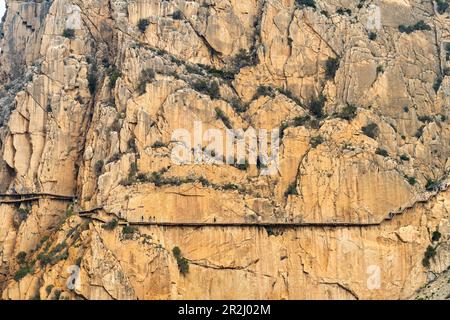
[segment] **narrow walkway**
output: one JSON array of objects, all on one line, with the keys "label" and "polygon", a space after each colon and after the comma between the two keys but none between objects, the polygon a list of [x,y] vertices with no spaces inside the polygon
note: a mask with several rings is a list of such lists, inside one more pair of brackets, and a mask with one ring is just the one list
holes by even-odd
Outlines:
[{"label": "narrow walkway", "polygon": [[[322,223],[308,222],[249,222],[174,222],[152,221],[128,221],[120,217],[118,223],[120,226],[134,226],[139,227],[150,226],[176,228],[189,228],[212,227],[218,228],[233,227],[246,227],[269,228],[304,228],[313,227],[336,228],[349,228],[372,227],[379,226],[381,222],[366,223],[334,222],[326,222]],[[91,209],[82,211],[76,212],[80,217],[105,223],[107,223],[103,217],[96,216],[97,212],[104,209],[103,207],[96,207]]]},{"label": "narrow walkway", "polygon": [[0,194],[0,204],[16,204],[32,202],[38,201],[44,199],[56,200],[61,201],[74,201],[76,198],[76,196],[66,195],[62,195],[47,193],[29,193],[25,194],[13,193],[8,194]]},{"label": "narrow walkway", "polygon": [[97,207],[87,210],[85,210],[77,212],[77,214],[81,217],[89,217],[96,213],[98,211],[103,209],[103,207]]},{"label": "narrow walkway", "polygon": [[310,227],[337,228],[357,228],[375,226],[379,226],[379,223],[369,223],[365,224],[357,223],[295,223],[291,222],[283,223],[272,223],[268,222],[264,223],[245,223],[247,222],[239,223],[201,223],[179,222],[120,222],[119,225],[140,226],[150,226],[173,227],[187,227],[191,228],[202,227],[214,227],[218,228],[223,227],[253,227],[276,228],[306,228]]},{"label": "narrow walkway", "polygon": [[[139,226],[146,226],[169,227],[177,228],[184,227],[189,228],[212,227],[220,228],[229,227],[243,227],[286,228],[306,228],[310,227],[323,228],[351,228],[376,227],[387,221],[393,220],[397,216],[402,214],[408,210],[412,209],[417,205],[427,203],[431,198],[436,197],[439,193],[447,190],[448,183],[444,187],[436,191],[424,199],[417,200],[411,205],[401,209],[396,212],[392,212],[386,217],[379,222],[365,223],[337,222],[326,222],[322,223],[306,222],[259,222],[261,223],[241,222],[236,223],[230,222],[172,222],[142,221],[124,221],[122,218],[119,222],[120,225]],[[27,203],[47,199],[59,201],[73,201],[78,198],[73,195],[63,195],[48,193],[28,193],[24,194],[14,193],[0,194],[0,204],[14,204]],[[80,217],[103,222],[100,218],[93,216],[99,211],[104,209],[100,206],[87,210],[76,212]]]},{"label": "narrow walkway", "polygon": [[[138,226],[150,226],[176,228],[190,228],[213,227],[217,228],[232,227],[245,227],[268,228],[344,228],[358,228],[377,227],[383,224],[391,221],[397,217],[402,215],[409,210],[413,210],[417,205],[424,205],[441,193],[448,189],[448,185],[444,185],[446,187],[429,194],[427,198],[418,199],[413,203],[395,212],[392,212],[378,222],[357,223],[347,222],[326,222],[322,223],[310,222],[262,222],[258,223],[244,222],[237,223],[229,222],[168,222],[146,221],[126,221],[120,217],[119,221],[119,225]],[[96,213],[104,208],[100,206],[88,210],[77,212],[80,217],[107,223],[100,218],[94,216]]]}]

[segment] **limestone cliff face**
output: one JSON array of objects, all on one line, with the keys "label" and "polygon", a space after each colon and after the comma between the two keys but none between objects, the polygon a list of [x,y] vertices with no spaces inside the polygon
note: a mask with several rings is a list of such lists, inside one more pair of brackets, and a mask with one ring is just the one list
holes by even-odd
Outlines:
[{"label": "limestone cliff face", "polygon": [[[16,1],[8,1],[2,28],[0,67],[0,288],[2,299],[362,299],[449,298],[444,294],[415,293],[431,280],[447,278],[450,264],[450,206],[449,185],[450,25],[449,10],[434,1],[315,1],[314,7],[295,0],[147,0],[143,1],[91,0]],[[194,134],[195,121],[203,124],[203,130],[233,128],[282,129],[277,175],[261,175],[261,165],[174,164],[170,156],[178,144],[171,135],[180,127]]]}]

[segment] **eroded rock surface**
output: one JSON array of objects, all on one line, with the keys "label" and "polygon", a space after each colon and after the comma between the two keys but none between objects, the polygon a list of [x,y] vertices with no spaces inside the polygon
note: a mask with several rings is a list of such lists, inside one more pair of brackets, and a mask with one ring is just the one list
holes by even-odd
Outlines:
[{"label": "eroded rock surface", "polygon": [[[449,128],[450,80],[450,16],[432,1],[316,1],[315,9],[293,0],[101,1],[14,1],[7,1],[7,12],[2,25],[0,68],[0,291],[3,299],[369,299],[448,298],[444,293],[424,294],[415,292],[435,280],[450,266]],[[202,122],[202,129],[281,129],[279,164],[275,175],[263,175],[265,166],[204,163],[176,165],[170,156],[179,143],[173,139],[173,131],[182,128],[194,135],[196,122]],[[207,140],[198,147],[208,149]]]}]

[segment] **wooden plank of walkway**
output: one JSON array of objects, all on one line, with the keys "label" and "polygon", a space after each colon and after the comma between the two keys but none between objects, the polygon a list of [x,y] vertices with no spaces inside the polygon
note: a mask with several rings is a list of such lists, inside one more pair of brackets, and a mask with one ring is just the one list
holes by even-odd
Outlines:
[{"label": "wooden plank of walkway", "polygon": [[284,228],[305,228],[312,227],[335,228],[353,228],[370,227],[379,226],[379,223],[358,224],[356,223],[206,223],[184,222],[120,222],[119,225],[140,226],[150,226],[173,227],[185,227],[189,228],[208,227],[214,227],[218,228],[223,227],[261,227]]},{"label": "wooden plank of walkway", "polygon": [[76,196],[60,195],[48,193],[36,193],[20,194],[14,193],[16,194],[0,194],[0,204],[14,204],[26,202],[33,202],[38,201],[42,199],[46,199],[62,201],[72,201],[76,199]]},{"label": "wooden plank of walkway", "polygon": [[38,201],[44,198],[35,197],[33,198],[20,199],[10,200],[0,200],[0,204],[11,204],[27,202],[31,202]]},{"label": "wooden plank of walkway", "polygon": [[[270,227],[277,228],[306,228],[310,227],[319,228],[354,228],[373,227],[377,227],[386,222],[392,221],[396,217],[404,213],[408,210],[413,209],[416,205],[426,203],[439,194],[439,193],[447,190],[448,186],[447,184],[446,187],[439,191],[437,191],[432,194],[426,199],[422,199],[418,200],[410,206],[404,208],[398,212],[390,212],[387,217],[378,222],[368,223],[292,223],[294,222],[281,223],[277,222],[273,223],[219,223],[207,223],[185,222],[155,222],[157,221],[147,222],[143,221],[137,222],[119,222],[119,225],[142,226],[149,226],[181,228],[183,227],[190,228],[213,227],[219,228],[222,227],[252,227],[263,228],[261,227],[270,228]],[[98,220],[100,220],[92,217],[96,211],[104,209],[102,206],[85,211],[81,211],[78,213],[81,217]]]},{"label": "wooden plank of walkway", "polygon": [[74,195],[64,195],[49,193],[8,193],[6,194],[0,194],[0,198],[5,197],[11,197],[15,198],[26,197],[34,197],[38,196],[43,197],[53,197],[58,198],[73,199],[77,197]]},{"label": "wooden plank of walkway", "polygon": [[78,215],[83,216],[87,216],[95,214],[96,212],[103,209],[103,207],[97,207],[90,209],[77,212]]},{"label": "wooden plank of walkway", "polygon": [[[216,222],[218,223],[208,222],[203,223],[197,222],[172,222],[140,221],[136,222],[130,221],[120,221],[118,225],[141,226],[154,226],[178,228],[182,227],[189,228],[210,227],[214,227],[218,228],[223,227],[259,227],[288,228],[302,228],[313,227],[336,228],[351,228],[370,227],[379,226],[381,223],[329,223],[295,223],[291,222],[283,223],[278,222],[270,223],[271,222],[263,223],[248,223],[244,222],[240,223],[226,223]],[[102,207],[99,207],[77,212],[81,218],[86,218],[98,221],[100,220],[92,217],[96,211],[104,209]]]}]

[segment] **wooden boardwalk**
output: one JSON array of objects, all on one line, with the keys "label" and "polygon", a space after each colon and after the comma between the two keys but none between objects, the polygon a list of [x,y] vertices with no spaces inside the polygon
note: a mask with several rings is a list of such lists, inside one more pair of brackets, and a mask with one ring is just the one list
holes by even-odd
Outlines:
[{"label": "wooden boardwalk", "polygon": [[47,193],[28,193],[24,194],[14,193],[10,193],[8,194],[0,194],[0,204],[16,204],[34,202],[44,199],[47,199],[61,201],[74,201],[76,198],[76,196],[70,195],[62,195]]},{"label": "wooden boardwalk", "polygon": [[[119,225],[140,226],[149,226],[173,228],[200,228],[204,227],[227,228],[233,227],[238,228],[246,227],[265,228],[322,228],[351,228],[374,227],[380,226],[382,223],[393,220],[396,217],[413,208],[417,205],[427,203],[431,198],[436,197],[439,193],[448,190],[448,183],[442,188],[432,193],[427,197],[422,199],[418,199],[410,205],[400,209],[396,212],[389,213],[385,218],[378,222],[357,223],[353,222],[325,222],[321,223],[313,222],[190,222],[136,221],[125,221],[123,218],[119,219]],[[73,195],[63,195],[48,193],[28,193],[24,194],[14,193],[9,193],[5,194],[0,194],[0,204],[13,204],[28,203],[46,199],[71,202],[78,198]],[[104,207],[101,206],[77,212],[80,217],[103,222],[103,220],[95,216]]]},{"label": "wooden boardwalk", "polygon": [[[144,221],[124,221],[124,219],[119,219],[119,225],[138,226],[177,228],[200,228],[204,227],[223,228],[228,228],[232,227],[239,228],[245,227],[262,228],[277,228],[281,229],[298,228],[358,228],[377,227],[385,223],[387,223],[402,215],[406,212],[415,208],[416,206],[425,204],[440,193],[445,191],[449,188],[447,184],[446,187],[438,191],[432,192],[427,198],[417,199],[411,204],[406,206],[395,212],[391,212],[384,218],[377,222],[368,222],[364,223],[350,222],[325,222],[321,223],[315,222],[245,222],[182,222]],[[78,213],[81,217],[103,222],[102,220],[95,217],[93,217],[98,211],[103,210],[103,207],[97,207],[89,210],[81,211]]]},{"label": "wooden boardwalk", "polygon": [[181,228],[200,228],[204,227],[225,228],[235,227],[236,228],[250,227],[261,228],[280,228],[278,229],[300,228],[351,228],[372,227],[379,226],[381,223],[300,223],[290,222],[282,223],[278,222],[270,223],[272,222],[250,223],[243,222],[241,223],[223,223],[219,222],[215,223],[211,222],[202,223],[190,222],[120,222],[119,225],[140,226],[154,226],[158,227]]}]

